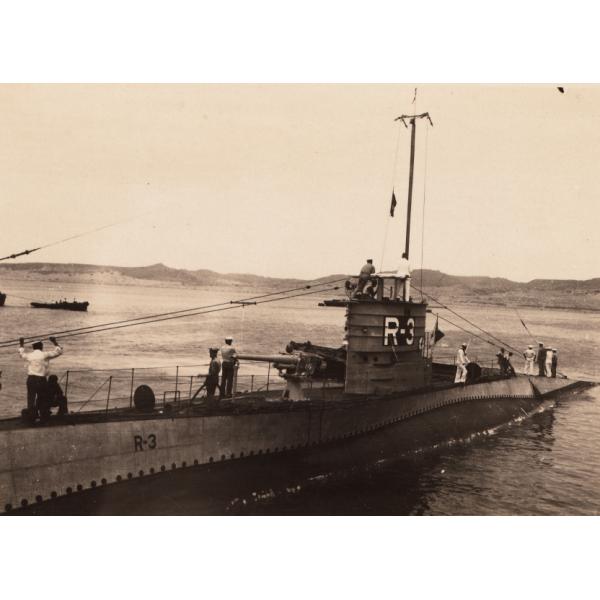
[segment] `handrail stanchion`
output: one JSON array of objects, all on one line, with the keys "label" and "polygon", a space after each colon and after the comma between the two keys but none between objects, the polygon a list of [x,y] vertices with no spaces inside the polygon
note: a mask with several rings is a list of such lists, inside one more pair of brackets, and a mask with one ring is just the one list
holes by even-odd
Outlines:
[{"label": "handrail stanchion", "polygon": [[190,403],[191,401],[192,394],[193,388],[193,382],[194,376],[192,375],[191,374],[190,379],[189,393]]},{"label": "handrail stanchion", "polygon": [[109,407],[110,393],[111,393],[112,381],[113,375],[109,376],[108,385],[107,399],[106,408],[106,414],[108,414]]},{"label": "handrail stanchion", "polygon": [[69,370],[67,370],[66,374],[65,387],[64,395],[68,398],[68,393],[69,375]]},{"label": "handrail stanchion", "polygon": [[176,366],[176,375],[175,390],[174,397],[175,401],[177,401],[178,395],[177,396],[178,388],[178,380],[179,370],[179,366]]},{"label": "handrail stanchion", "polygon": [[251,393],[253,392],[254,382],[254,374],[252,374],[251,377],[250,387],[250,391]]},{"label": "handrail stanchion", "polygon": [[269,390],[270,377],[271,367],[271,361],[269,361],[268,366],[267,383],[266,388],[267,394]]}]

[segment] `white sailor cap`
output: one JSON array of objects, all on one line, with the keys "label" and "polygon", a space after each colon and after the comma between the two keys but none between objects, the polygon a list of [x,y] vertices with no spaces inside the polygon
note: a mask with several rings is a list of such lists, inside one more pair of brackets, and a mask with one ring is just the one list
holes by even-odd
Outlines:
[{"label": "white sailor cap", "polygon": [[224,338],[226,341],[229,340],[233,341],[233,337],[229,335]]},{"label": "white sailor cap", "polygon": [[534,347],[530,344],[529,346],[528,344],[528,348],[531,349]]}]

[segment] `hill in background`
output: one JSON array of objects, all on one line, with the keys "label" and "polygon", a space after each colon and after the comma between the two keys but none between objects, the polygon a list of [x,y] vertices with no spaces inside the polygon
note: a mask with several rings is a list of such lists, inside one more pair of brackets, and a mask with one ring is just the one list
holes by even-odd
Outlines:
[{"label": "hill in background", "polygon": [[[421,269],[412,272],[413,296],[420,297],[419,289],[444,303],[469,303],[478,304],[527,306],[600,310],[600,277],[583,281],[566,280],[536,279],[526,283],[516,282],[503,278],[451,275],[434,270]],[[0,265],[0,290],[10,291],[6,282],[11,279],[39,281],[132,285],[257,287],[272,289],[292,287],[310,283],[306,280],[289,278],[272,278],[248,274],[223,274],[207,269],[191,270],[171,268],[161,263],[140,267],[103,266],[71,263],[16,263]],[[314,282],[330,281],[347,277],[343,274],[335,274],[320,278]]]}]

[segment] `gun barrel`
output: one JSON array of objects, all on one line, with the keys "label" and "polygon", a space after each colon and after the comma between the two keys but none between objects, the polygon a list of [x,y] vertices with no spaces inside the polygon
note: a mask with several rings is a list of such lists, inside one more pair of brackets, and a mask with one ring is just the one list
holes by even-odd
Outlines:
[{"label": "gun barrel", "polygon": [[267,362],[282,364],[296,365],[299,362],[300,358],[294,355],[276,354],[272,355],[252,354],[239,354],[238,352],[237,357],[240,360]]}]

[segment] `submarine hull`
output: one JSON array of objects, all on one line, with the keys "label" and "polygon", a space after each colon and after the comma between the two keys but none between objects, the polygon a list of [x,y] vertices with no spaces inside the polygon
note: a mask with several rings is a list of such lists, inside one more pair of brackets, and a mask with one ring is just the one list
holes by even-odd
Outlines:
[{"label": "submarine hull", "polygon": [[102,502],[103,498],[126,493],[122,489],[140,487],[139,480],[164,480],[181,470],[188,472],[201,490],[202,478],[229,477],[240,485],[253,471],[252,486],[268,485],[268,479],[277,479],[276,466],[280,465],[283,475],[288,478],[292,472],[309,476],[334,467],[336,462],[348,460],[352,444],[361,444],[360,457],[371,456],[366,450],[376,438],[372,433],[386,429],[393,433],[395,449],[411,450],[479,432],[527,415],[554,393],[579,384],[569,380],[534,380],[522,376],[514,378],[387,397],[347,397],[339,400],[281,403],[241,414],[134,416],[44,427],[20,427],[5,421],[0,428],[0,508],[7,512],[75,514],[118,511],[114,514],[145,511],[136,503],[132,512],[120,503]]}]

